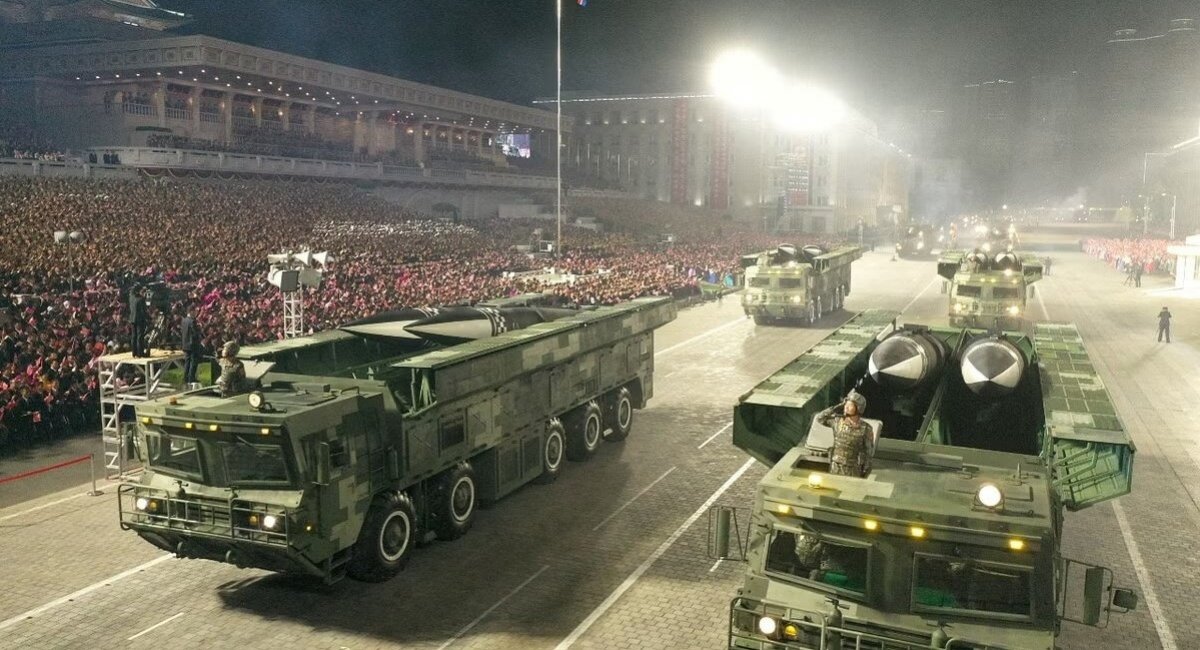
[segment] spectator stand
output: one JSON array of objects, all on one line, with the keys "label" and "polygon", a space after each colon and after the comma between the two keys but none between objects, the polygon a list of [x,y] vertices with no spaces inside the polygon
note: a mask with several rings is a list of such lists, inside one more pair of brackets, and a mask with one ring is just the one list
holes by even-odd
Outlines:
[{"label": "spectator stand", "polygon": [[[131,351],[97,357],[96,367],[98,371],[103,450],[105,457],[106,478],[117,479],[138,467],[130,464],[133,436],[126,435],[125,426],[137,424],[134,418],[134,407],[149,400],[180,393],[186,388],[182,383],[184,353],[172,350],[151,349],[148,357],[133,357]],[[170,382],[177,373],[180,381],[178,385]]]}]

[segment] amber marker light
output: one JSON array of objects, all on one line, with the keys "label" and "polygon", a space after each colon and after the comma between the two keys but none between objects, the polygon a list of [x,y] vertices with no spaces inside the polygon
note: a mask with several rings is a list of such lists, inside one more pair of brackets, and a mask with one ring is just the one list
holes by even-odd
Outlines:
[{"label": "amber marker light", "polygon": [[1008,542],[1008,546],[1011,550],[1016,551],[1021,551],[1025,549],[1026,545],[1024,541],[1019,539],[1009,539]]},{"label": "amber marker light", "polygon": [[911,537],[918,539],[924,538],[926,534],[926,530],[922,527],[918,526],[910,526],[909,532]]},{"label": "amber marker light", "polygon": [[869,531],[877,531],[879,528],[879,522],[875,520],[871,519],[864,519],[863,524],[864,528]]}]

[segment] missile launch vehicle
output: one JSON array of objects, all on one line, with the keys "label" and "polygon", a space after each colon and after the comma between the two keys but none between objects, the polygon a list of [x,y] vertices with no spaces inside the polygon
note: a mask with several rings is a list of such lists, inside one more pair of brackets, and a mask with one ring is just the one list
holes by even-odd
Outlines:
[{"label": "missile launch vehicle", "polygon": [[403,569],[418,543],[434,538],[453,539],[469,531],[480,503],[493,502],[532,481],[551,482],[564,470],[565,460],[585,461],[603,441],[620,441],[630,434],[634,409],[643,408],[653,394],[654,330],[675,318],[675,304],[668,298],[646,298],[604,307],[451,346],[413,354],[404,338],[365,337],[338,330],[246,348],[241,357],[260,385],[250,393],[222,398],[211,388],[147,402],[138,407],[137,448],[145,470],[136,482],[119,488],[120,525],[179,557],[201,558],[276,571],[311,574],[332,583],[345,575],[365,581],[384,581]]},{"label": "missile launch vehicle", "polygon": [[[736,523],[728,508],[716,511],[717,550],[728,555],[731,536],[744,548],[747,565],[743,586],[731,603],[728,647],[749,650],[875,648],[915,650],[1051,649],[1064,619],[1099,626],[1113,612],[1135,608],[1137,595],[1114,586],[1110,571],[1062,556],[1063,512],[1079,510],[1130,492],[1134,448],[1073,325],[1040,323],[1032,335],[896,324],[892,312],[869,311],[859,314],[742,397],[734,410],[733,441],[770,469],[759,483],[747,536],[727,534]],[[870,469],[865,477],[829,474],[832,432],[816,420],[821,410],[838,403],[853,388],[867,399],[864,417],[877,439]]]},{"label": "missile launch vehicle", "polygon": [[1021,330],[1027,322],[1027,301],[1033,290],[1032,285],[1042,278],[1043,262],[1035,255],[1027,255],[1009,251],[991,253],[976,249],[972,251],[947,251],[939,255],[937,273],[945,279],[943,291],[949,295],[948,312],[949,321],[952,326],[1010,330]]},{"label": "missile launch vehicle", "polygon": [[781,321],[812,324],[824,314],[841,308],[851,289],[851,263],[862,257],[862,249],[854,246],[841,247],[831,251],[817,245],[809,245],[799,249],[790,244],[781,244],[776,249],[743,256],[741,265],[744,269],[745,285],[742,301],[745,314],[759,324]]}]

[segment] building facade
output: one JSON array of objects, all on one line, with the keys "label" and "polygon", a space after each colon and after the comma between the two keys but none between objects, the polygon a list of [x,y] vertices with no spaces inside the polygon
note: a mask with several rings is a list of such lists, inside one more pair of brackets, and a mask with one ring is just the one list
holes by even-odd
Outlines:
[{"label": "building facade", "polygon": [[[741,220],[758,220],[769,230],[828,233],[849,231],[861,220],[867,227],[907,212],[911,156],[879,138],[874,123],[856,114],[824,133],[799,135],[782,132],[761,115],[731,111],[716,97],[700,94],[665,94],[634,96],[563,95],[563,114],[572,117],[573,132],[566,146],[563,171],[574,182],[605,186],[649,199],[724,211]],[[535,103],[552,106],[555,100],[546,98]]]}]

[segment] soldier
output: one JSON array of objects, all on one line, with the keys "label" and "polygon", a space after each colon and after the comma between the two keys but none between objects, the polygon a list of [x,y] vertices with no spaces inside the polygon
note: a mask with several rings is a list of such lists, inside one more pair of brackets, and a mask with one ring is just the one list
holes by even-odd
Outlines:
[{"label": "soldier", "polygon": [[1170,330],[1170,322],[1172,315],[1166,306],[1164,306],[1158,315],[1158,331],[1157,342],[1162,342],[1165,333],[1167,343],[1171,343]]},{"label": "soldier", "polygon": [[[818,417],[818,423],[833,428],[834,442],[830,458],[830,473],[840,475],[863,477],[869,473],[874,444],[873,432],[869,424],[862,421],[860,416],[866,409],[866,398],[852,389],[843,402],[826,409]],[[842,415],[837,415],[838,409],[842,409]]]},{"label": "soldier", "polygon": [[147,327],[149,319],[145,298],[138,287],[131,289],[128,296],[129,314],[129,321],[131,325],[131,348],[133,357],[149,357],[146,341]]},{"label": "soldier", "polygon": [[239,350],[238,344],[233,341],[229,341],[224,344],[220,354],[220,362],[221,374],[216,383],[220,396],[225,397],[245,392],[247,383],[244,365],[237,357]]},{"label": "soldier", "polygon": [[197,382],[197,373],[202,353],[201,334],[194,315],[194,310],[189,308],[180,326],[181,344],[182,351],[185,355],[184,370],[184,381],[189,384]]}]

